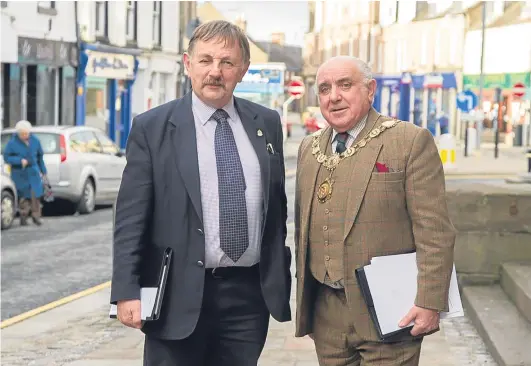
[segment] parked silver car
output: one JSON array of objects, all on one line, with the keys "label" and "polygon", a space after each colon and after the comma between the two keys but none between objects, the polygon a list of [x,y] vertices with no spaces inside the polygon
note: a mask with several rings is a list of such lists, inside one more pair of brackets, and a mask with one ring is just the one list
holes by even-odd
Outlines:
[{"label": "parked silver car", "polygon": [[18,201],[17,193],[15,185],[10,176],[9,166],[4,164],[2,159],[1,164],[2,173],[1,171],[1,230],[5,230],[10,228],[14,220],[17,213]]},{"label": "parked silver car", "polygon": [[[43,149],[48,179],[51,186],[54,198],[69,202],[75,210],[82,214],[92,213],[96,204],[112,204],[117,196],[123,171],[126,164],[125,155],[113,141],[101,129],[85,126],[35,126],[31,133],[40,140]],[[3,154],[5,146],[15,131],[14,129],[4,129],[1,135],[1,145]]]}]

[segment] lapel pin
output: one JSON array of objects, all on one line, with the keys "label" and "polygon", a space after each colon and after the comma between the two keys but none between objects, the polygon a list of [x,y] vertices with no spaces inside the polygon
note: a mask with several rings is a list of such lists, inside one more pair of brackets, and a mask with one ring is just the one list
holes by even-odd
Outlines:
[{"label": "lapel pin", "polygon": [[257,136],[261,137],[262,135],[263,137],[263,133],[261,129],[258,129],[257,132]]}]

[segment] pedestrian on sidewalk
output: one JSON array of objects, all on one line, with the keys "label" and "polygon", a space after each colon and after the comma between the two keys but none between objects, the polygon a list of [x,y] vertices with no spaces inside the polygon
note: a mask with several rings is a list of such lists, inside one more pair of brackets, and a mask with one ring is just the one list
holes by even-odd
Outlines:
[{"label": "pedestrian on sidewalk", "polygon": [[20,222],[22,226],[27,225],[27,220],[30,215],[35,224],[39,226],[42,224],[41,217],[41,204],[40,200],[44,193],[44,186],[43,182],[46,178],[47,170],[43,158],[43,150],[39,139],[31,134],[32,125],[29,121],[23,120],[18,122],[15,126],[16,131],[6,145],[4,152],[4,161],[11,166],[11,177],[16,187],[19,199],[19,204]]},{"label": "pedestrian on sidewalk", "polygon": [[[116,205],[111,303],[117,303],[118,318],[125,325],[141,329],[145,334],[144,365],[223,366],[255,366],[265,344],[270,316],[281,322],[291,321],[289,302],[291,285],[290,265],[292,252],[285,245],[287,230],[287,202],[285,187],[282,126],[277,112],[232,95],[235,87],[243,78],[250,64],[250,49],[246,34],[237,26],[225,21],[212,21],[199,26],[193,34],[183,60],[194,89],[182,98],[150,110],[135,117],[126,149],[127,160]],[[140,287],[156,285],[162,256],[168,246],[174,253],[159,320],[142,323],[140,317]]]},{"label": "pedestrian on sidewalk", "polygon": [[[440,311],[448,311],[448,294],[453,262],[453,250],[456,232],[449,218],[445,198],[445,185],[443,169],[433,137],[428,130],[381,115],[371,107],[376,87],[370,68],[364,61],[353,57],[337,56],[324,63],[317,72],[317,91],[321,110],[330,126],[305,138],[299,148],[295,206],[295,230],[297,293],[296,337],[310,335],[314,340],[320,365],[412,366],[418,365],[423,337],[438,330]],[[408,314],[404,314],[399,326],[403,327],[414,320],[415,326],[395,343],[384,343],[380,341],[354,274],[355,269],[369,264],[372,257],[403,253],[416,251],[419,271],[416,300]]]}]

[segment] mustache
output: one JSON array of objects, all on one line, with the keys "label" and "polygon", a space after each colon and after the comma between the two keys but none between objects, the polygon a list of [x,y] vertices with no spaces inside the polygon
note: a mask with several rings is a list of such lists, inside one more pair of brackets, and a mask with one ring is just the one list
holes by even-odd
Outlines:
[{"label": "mustache", "polygon": [[208,79],[203,82],[203,86],[220,86],[224,88],[225,87],[221,80],[219,79]]}]

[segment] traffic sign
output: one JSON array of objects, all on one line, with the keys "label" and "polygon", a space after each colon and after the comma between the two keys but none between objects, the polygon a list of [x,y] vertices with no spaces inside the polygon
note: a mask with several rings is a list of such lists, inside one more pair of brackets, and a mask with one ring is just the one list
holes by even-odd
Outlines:
[{"label": "traffic sign", "polygon": [[519,98],[524,96],[525,94],[526,88],[525,84],[521,82],[518,82],[514,84],[513,89],[513,94],[514,96]]},{"label": "traffic sign", "polygon": [[300,97],[304,94],[305,90],[304,83],[301,81],[296,80],[292,80],[288,85],[288,93],[293,96],[296,97]]},{"label": "traffic sign", "polygon": [[467,113],[469,112],[478,106],[478,97],[470,90],[466,90],[459,93],[458,92],[457,99],[457,108],[459,109],[463,112]]}]

